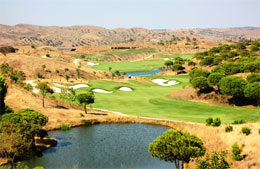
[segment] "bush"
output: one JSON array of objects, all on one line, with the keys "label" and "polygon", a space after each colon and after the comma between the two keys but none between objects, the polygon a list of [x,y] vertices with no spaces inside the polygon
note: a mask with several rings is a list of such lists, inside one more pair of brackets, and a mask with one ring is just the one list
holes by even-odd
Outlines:
[{"label": "bush", "polygon": [[222,73],[211,73],[208,77],[208,79],[207,80],[210,85],[215,86],[216,86],[223,77],[224,77],[226,76]]},{"label": "bush", "polygon": [[236,120],[231,124],[243,124],[247,122],[244,120]]},{"label": "bush", "polygon": [[79,114],[81,115],[79,116],[84,117],[84,114],[82,113]]},{"label": "bush", "polygon": [[244,157],[241,155],[242,151],[242,148],[237,145],[239,144],[236,143],[232,145],[232,159],[237,161],[241,161]]},{"label": "bush", "polygon": [[260,133],[260,128],[259,130],[259,135]]},{"label": "bush", "polygon": [[245,128],[242,128],[242,133],[247,135],[251,134],[251,129],[247,127],[243,127]]},{"label": "bush", "polygon": [[37,75],[38,78],[43,78],[43,75],[42,74],[38,72]]},{"label": "bush", "polygon": [[225,132],[229,132],[233,131],[233,127],[232,126],[228,126],[225,128]]},{"label": "bush", "polygon": [[190,78],[191,80],[196,77],[200,77],[200,76],[208,78],[207,77],[209,76],[210,72],[206,70],[198,68],[193,69],[190,73],[189,72]]},{"label": "bush", "polygon": [[248,78],[246,78],[249,83],[260,82],[260,74],[256,73],[251,73],[251,74],[246,77]]},{"label": "bush", "polygon": [[201,89],[205,89],[209,87],[207,80],[207,78],[205,77],[195,77],[192,81],[192,86],[195,88],[199,88],[201,91]]},{"label": "bush", "polygon": [[213,123],[211,125],[215,127],[217,127],[221,125],[221,121],[220,118],[215,118],[213,121]]},{"label": "bush", "polygon": [[219,83],[219,88],[222,94],[229,96],[243,96],[244,92],[244,88],[246,87],[247,82],[243,79],[240,77],[233,76],[229,76],[221,79]]},{"label": "bush", "polygon": [[214,118],[210,117],[206,119],[206,124],[207,126],[211,126],[212,122],[213,124],[213,119]]},{"label": "bush", "polygon": [[251,83],[247,84],[244,90],[244,94],[246,98],[248,98],[252,100],[259,100],[260,98],[260,82],[253,82],[255,83]]},{"label": "bush", "polygon": [[173,64],[172,69],[173,71],[180,70],[186,69],[180,64],[175,63],[176,64]]},{"label": "bush", "polygon": [[205,158],[200,160],[197,159],[196,161],[197,165],[196,169],[228,169],[230,168],[230,164],[228,162],[226,158],[227,153],[226,151],[223,151],[219,152],[213,152],[211,156],[208,153]]},{"label": "bush", "polygon": [[70,125],[63,123],[61,125],[61,130],[63,131],[70,130],[71,126],[70,128]]}]

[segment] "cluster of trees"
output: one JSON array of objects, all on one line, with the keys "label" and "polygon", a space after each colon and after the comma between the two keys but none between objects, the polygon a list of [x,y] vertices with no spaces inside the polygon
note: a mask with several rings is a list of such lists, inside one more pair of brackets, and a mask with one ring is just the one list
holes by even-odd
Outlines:
[{"label": "cluster of trees", "polygon": [[0,134],[0,157],[8,158],[11,162],[12,167],[15,168],[15,164],[14,161],[18,158],[24,158],[32,155],[36,153],[35,140],[34,141],[35,136],[43,137],[47,136],[47,132],[41,128],[48,122],[48,117],[34,110],[30,109],[22,109],[15,112],[11,109],[5,104],[5,98],[7,91],[8,85],[6,84],[4,76],[0,74]]},{"label": "cluster of trees", "polygon": [[138,47],[111,47],[111,49],[136,49]]},{"label": "cluster of trees", "polygon": [[167,131],[161,136],[160,136],[149,145],[149,151],[152,157],[156,157],[162,160],[172,162],[174,163],[176,168],[179,169],[179,168],[183,169],[185,163],[189,163],[192,159],[196,158],[197,165],[197,169],[211,169],[209,168],[217,169],[219,168],[226,169],[230,168],[230,166],[226,159],[227,152],[213,152],[212,155],[207,154],[205,158],[200,159],[198,158],[204,156],[206,151],[206,147],[204,146],[202,141],[197,136],[178,130],[171,129]]},{"label": "cluster of trees", "polygon": [[8,78],[13,82],[18,84],[23,85],[23,81],[24,81],[26,77],[24,72],[16,70],[15,70],[11,67],[10,67],[8,63],[5,63],[1,65],[0,68],[1,73],[0,71],[0,73],[6,77],[7,78]]},{"label": "cluster of trees", "polygon": [[194,88],[199,89],[200,94],[201,93],[210,91],[215,90],[216,93],[219,93],[227,96],[231,96],[234,98],[245,98],[249,100],[253,103],[259,106],[260,102],[260,75],[256,73],[251,73],[251,74],[247,76],[247,80],[244,80],[243,78],[235,76],[226,76],[225,74],[218,72],[209,71],[199,68],[194,68],[190,73],[190,80]]},{"label": "cluster of trees", "polygon": [[174,57],[174,61],[168,60],[164,62],[166,63],[164,63],[167,68],[171,68],[173,71],[177,71],[185,69],[185,67],[183,67],[183,65],[185,62],[185,60],[180,57],[176,57],[175,59]]},{"label": "cluster of trees", "polygon": [[244,42],[240,42],[235,45],[236,44],[229,45],[225,44],[217,46],[219,47],[214,47],[207,51],[195,54],[195,58],[202,61],[200,61],[200,65],[203,66],[209,65],[210,66],[219,65],[212,70],[215,72],[220,72],[229,75],[237,73],[250,72],[259,72],[260,62],[260,61],[256,59],[258,58],[259,54],[258,54],[260,47],[260,41],[253,41],[249,40]]}]

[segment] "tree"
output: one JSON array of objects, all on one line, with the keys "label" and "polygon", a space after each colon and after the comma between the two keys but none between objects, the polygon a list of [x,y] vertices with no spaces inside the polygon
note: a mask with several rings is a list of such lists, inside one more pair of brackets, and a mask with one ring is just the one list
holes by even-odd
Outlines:
[{"label": "tree", "polygon": [[92,91],[90,91],[87,93],[79,94],[77,97],[77,99],[79,103],[84,105],[84,109],[86,114],[87,114],[87,110],[86,106],[89,104],[90,104],[94,103],[95,99],[94,94]]},{"label": "tree", "polygon": [[243,96],[244,88],[246,87],[247,83],[245,80],[240,77],[232,76],[227,76],[229,77],[225,77],[220,80],[219,85],[220,92],[225,95],[230,96],[236,97]]},{"label": "tree", "polygon": [[67,73],[65,76],[66,81],[68,82],[68,81],[70,77]]},{"label": "tree", "polygon": [[192,70],[189,75],[190,75],[190,79],[192,80],[193,78],[203,76],[201,77],[206,77],[207,78],[209,76],[210,72],[206,70],[200,68],[196,68]]},{"label": "tree", "polygon": [[112,68],[113,67],[109,67],[109,72],[111,72]]},{"label": "tree", "polygon": [[5,111],[6,106],[4,101],[5,99],[5,98],[7,91],[8,86],[5,82],[5,80],[4,76],[0,74],[0,115],[4,113]]},{"label": "tree", "polygon": [[191,159],[191,158],[195,158],[204,155],[206,149],[201,140],[197,137],[188,133],[177,130],[175,130],[171,129],[167,131],[161,136],[160,136],[155,140],[153,142],[149,144],[149,151],[152,157],[156,157],[160,159],[161,160],[167,161],[174,162],[177,169],[181,168],[179,167],[181,162],[181,167],[183,169],[184,163],[188,163]]},{"label": "tree", "polygon": [[249,83],[260,82],[260,74],[256,73],[251,73],[251,74],[246,77],[248,78],[246,78]]},{"label": "tree", "polygon": [[170,60],[166,60],[168,61],[165,61],[164,65],[168,68],[173,65],[173,62]]},{"label": "tree", "polygon": [[200,63],[200,65],[203,65],[201,66],[206,65],[213,65],[214,61],[214,60],[213,56],[208,56],[204,58]]},{"label": "tree", "polygon": [[232,145],[232,159],[237,161],[241,161],[244,157],[241,155],[242,151],[242,147],[238,147],[240,146],[236,143]]},{"label": "tree", "polygon": [[207,81],[209,82],[207,83],[213,86],[216,86],[223,77],[224,77],[226,76],[222,73],[211,73],[208,77]]},{"label": "tree", "polygon": [[44,97],[46,93],[51,93],[51,94],[55,92],[46,84],[48,83],[40,83],[35,87],[37,88],[41,91],[42,95],[42,105],[44,108]]},{"label": "tree", "polygon": [[226,151],[223,151],[219,152],[214,152],[210,155],[208,154],[207,153],[206,158],[199,160],[196,161],[197,165],[197,168],[195,169],[229,169],[230,167],[230,166],[226,158],[227,151],[226,153]]},{"label": "tree", "polygon": [[247,84],[244,90],[244,94],[246,98],[248,98],[252,100],[256,100],[258,106],[259,104],[260,106],[260,82],[253,82],[255,83],[251,83]]},{"label": "tree", "polygon": [[76,70],[78,78],[79,80],[80,76],[80,69],[78,67]]},{"label": "tree", "polygon": [[209,87],[207,80],[207,78],[203,77],[195,77],[192,81],[192,86],[195,88],[199,88],[200,90],[205,89]]},{"label": "tree", "polygon": [[173,72],[174,71],[178,70],[182,70],[186,68],[184,67],[180,64],[174,63],[172,67]]}]

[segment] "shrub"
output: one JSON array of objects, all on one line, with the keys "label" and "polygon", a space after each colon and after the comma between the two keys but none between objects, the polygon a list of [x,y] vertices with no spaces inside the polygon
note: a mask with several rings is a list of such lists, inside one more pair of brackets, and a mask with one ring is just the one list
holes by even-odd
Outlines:
[{"label": "shrub", "polygon": [[214,59],[213,56],[208,56],[204,58],[200,63],[200,65],[203,65],[201,66],[206,65],[212,65],[214,63]]},{"label": "shrub", "polygon": [[198,68],[196,68],[192,70],[189,75],[190,75],[190,79],[192,80],[193,78],[203,76],[201,77],[206,77],[207,78],[209,76],[210,72],[206,70]]},{"label": "shrub", "polygon": [[42,74],[38,72],[37,75],[38,78],[43,78],[43,75]]},{"label": "shrub", "polygon": [[222,73],[211,73],[208,77],[208,79],[207,80],[210,85],[215,86],[216,86],[223,77],[224,77],[226,76]]},{"label": "shrub", "polygon": [[260,82],[260,74],[256,73],[251,73],[251,74],[246,77],[248,78],[246,78],[249,83]]},{"label": "shrub", "polygon": [[245,80],[240,77],[233,76],[229,76],[221,79],[219,83],[219,87],[222,94],[230,96],[243,96],[244,89],[247,83]]},{"label": "shrub", "polygon": [[79,116],[84,117],[84,114],[82,113],[79,114],[81,115]]},{"label": "shrub", "polygon": [[225,132],[229,132],[233,131],[233,127],[232,126],[228,126],[225,128]]},{"label": "shrub", "polygon": [[196,160],[197,165],[196,169],[228,169],[230,168],[230,164],[228,162],[226,158],[227,153],[226,151],[223,151],[219,152],[213,152],[211,155],[211,157],[208,153],[204,159]]},{"label": "shrub", "polygon": [[63,123],[61,125],[61,130],[63,131],[70,130],[71,126],[70,128],[70,125]]},{"label": "shrub", "polygon": [[247,135],[251,134],[251,129],[247,127],[243,127],[245,128],[242,128],[242,133]]},{"label": "shrub", "polygon": [[221,121],[220,118],[215,118],[213,121],[213,123],[211,125],[215,127],[217,127],[221,125]]},{"label": "shrub", "polygon": [[253,82],[255,83],[251,83],[247,84],[244,90],[244,94],[246,98],[248,98],[252,100],[259,100],[260,98],[260,82]]},{"label": "shrub", "polygon": [[180,70],[186,69],[180,64],[175,63],[176,64],[173,64],[172,69],[173,71]]},{"label": "shrub", "polygon": [[260,133],[260,128],[259,130],[259,135]]},{"label": "shrub", "polygon": [[173,61],[169,60],[167,61],[163,64],[167,67],[169,67],[173,65]]},{"label": "shrub", "polygon": [[236,120],[231,124],[243,124],[247,122],[244,120]]},{"label": "shrub", "polygon": [[206,119],[206,124],[207,126],[211,126],[212,122],[213,124],[213,119],[214,118],[210,117]]},{"label": "shrub", "polygon": [[45,54],[47,55],[45,56],[50,58],[51,57],[50,54]]},{"label": "shrub", "polygon": [[205,77],[195,77],[192,81],[192,85],[194,88],[205,89],[209,87],[207,80],[207,78]]},{"label": "shrub", "polygon": [[239,144],[236,143],[232,145],[232,159],[237,161],[241,161],[243,158],[242,154],[241,156],[242,150],[242,148],[237,145]]}]

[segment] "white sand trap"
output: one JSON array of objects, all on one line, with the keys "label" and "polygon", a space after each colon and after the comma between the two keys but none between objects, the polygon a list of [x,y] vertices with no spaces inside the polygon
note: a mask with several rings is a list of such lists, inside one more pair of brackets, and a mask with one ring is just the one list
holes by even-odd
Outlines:
[{"label": "white sand trap", "polygon": [[164,86],[171,86],[179,84],[179,82],[166,80],[164,79],[154,79],[151,81],[159,85]]},{"label": "white sand trap", "polygon": [[84,84],[78,84],[76,85],[68,87],[70,88],[77,89],[81,88],[90,87],[88,85]]},{"label": "white sand trap", "polygon": [[61,93],[61,89],[56,87],[51,87],[54,91],[56,93]]},{"label": "white sand trap", "polygon": [[86,61],[87,65],[92,66],[99,65],[99,63],[87,62]]},{"label": "white sand trap", "polygon": [[40,90],[39,89],[35,89],[35,87],[32,91],[33,93],[38,94]]},{"label": "white sand trap", "polygon": [[91,91],[99,93],[104,93],[108,94],[109,93],[114,93],[111,91],[106,91],[102,89],[94,89]]},{"label": "white sand trap", "polygon": [[126,92],[132,91],[132,89],[127,87],[120,87],[119,90],[122,91],[128,91]]},{"label": "white sand trap", "polygon": [[45,55],[43,56],[41,57],[43,58],[47,58],[47,56]]},{"label": "white sand trap", "polygon": [[37,84],[34,83],[35,80],[29,80],[24,83],[29,84],[32,86],[35,87]]},{"label": "white sand trap", "polygon": [[64,88],[65,86],[57,83],[53,83],[54,85],[60,87]]},{"label": "white sand trap", "polygon": [[75,59],[74,62],[74,64],[77,64],[78,63],[78,59]]},{"label": "white sand trap", "polygon": [[169,60],[169,58],[165,58],[162,60]]}]

